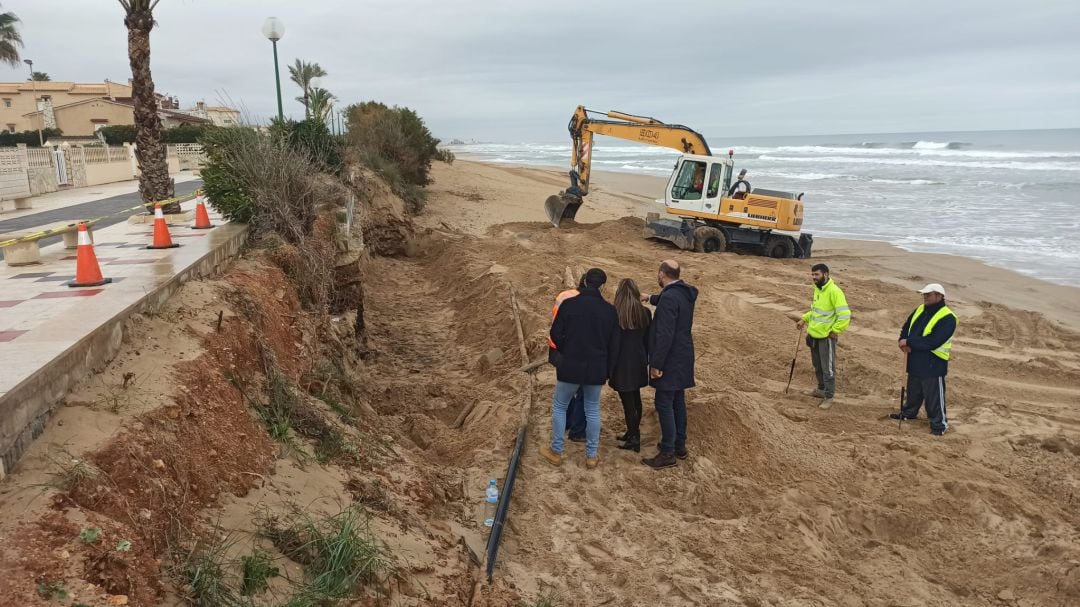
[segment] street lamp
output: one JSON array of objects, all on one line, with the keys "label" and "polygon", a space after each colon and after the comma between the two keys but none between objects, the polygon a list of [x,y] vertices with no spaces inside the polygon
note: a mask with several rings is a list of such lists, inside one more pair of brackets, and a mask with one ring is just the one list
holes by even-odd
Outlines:
[{"label": "street lamp", "polygon": [[284,36],[285,30],[283,22],[275,17],[268,17],[263,24],[262,31],[265,37],[272,41],[273,46],[278,112],[279,121],[283,121],[283,111],[277,49],[276,45],[278,41]]},{"label": "street lamp", "polygon": [[[34,80],[33,61],[29,59],[24,59],[24,62],[29,66],[30,74],[30,79],[32,83],[32,87],[35,105],[36,109],[42,112],[41,120],[44,122],[44,111],[42,108],[38,107],[36,89],[36,80]],[[38,128],[39,138],[39,146],[43,146],[43,136],[40,124]]]}]

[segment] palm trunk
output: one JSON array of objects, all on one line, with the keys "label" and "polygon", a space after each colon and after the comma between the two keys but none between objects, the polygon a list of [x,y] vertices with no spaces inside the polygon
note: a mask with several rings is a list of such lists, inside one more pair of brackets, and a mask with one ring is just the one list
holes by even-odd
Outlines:
[{"label": "palm trunk", "polygon": [[[152,13],[148,11],[134,11],[126,17],[125,24],[128,29],[128,47],[131,70],[134,108],[134,119],[136,127],[136,159],[141,172],[139,187],[140,195],[151,211],[150,203],[171,198],[174,193],[174,185],[168,171],[166,148],[161,135],[161,125],[150,67],[150,34],[154,21]],[[180,213],[180,205],[173,203],[162,208],[165,213]]]}]

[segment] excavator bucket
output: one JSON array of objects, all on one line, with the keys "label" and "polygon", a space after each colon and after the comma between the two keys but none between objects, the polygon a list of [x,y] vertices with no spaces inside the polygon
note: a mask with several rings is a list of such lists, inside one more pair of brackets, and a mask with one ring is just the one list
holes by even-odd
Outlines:
[{"label": "excavator bucket", "polygon": [[581,197],[575,196],[561,192],[560,194],[549,196],[545,202],[545,210],[548,218],[554,227],[558,228],[564,220],[573,221],[583,201]]}]

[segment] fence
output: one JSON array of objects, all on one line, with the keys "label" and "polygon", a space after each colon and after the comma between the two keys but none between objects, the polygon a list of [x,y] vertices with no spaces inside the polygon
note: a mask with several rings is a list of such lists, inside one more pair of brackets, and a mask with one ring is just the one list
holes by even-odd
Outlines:
[{"label": "fence", "polygon": [[[135,146],[72,146],[64,145],[58,148],[28,148],[21,145],[16,147],[0,147],[0,200],[23,199],[58,190],[60,186],[69,185],[83,187],[128,180],[138,177],[138,168],[134,154]],[[167,161],[170,174],[175,174],[182,170],[197,170],[205,164],[205,155],[200,144],[168,144],[167,149]]]}]

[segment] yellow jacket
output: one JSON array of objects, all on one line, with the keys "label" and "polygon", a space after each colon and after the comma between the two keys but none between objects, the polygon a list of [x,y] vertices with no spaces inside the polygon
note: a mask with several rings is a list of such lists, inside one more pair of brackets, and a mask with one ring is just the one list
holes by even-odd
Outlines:
[{"label": "yellow jacket", "polygon": [[814,338],[823,339],[833,333],[840,334],[848,328],[851,318],[851,311],[844,294],[831,278],[823,287],[814,286],[812,308],[801,317],[807,325],[807,334]]}]

